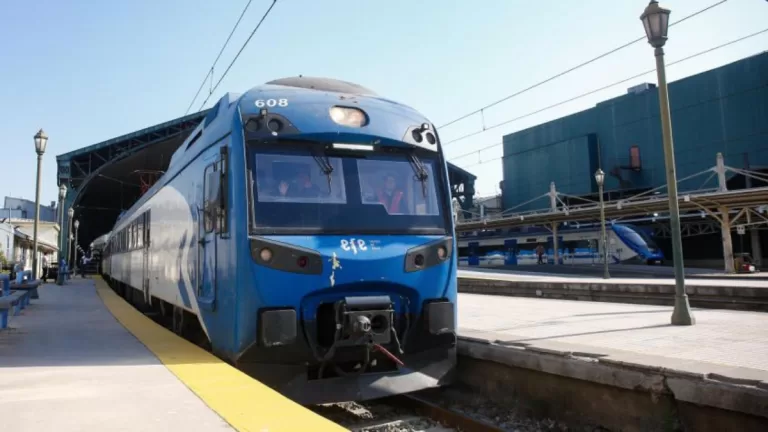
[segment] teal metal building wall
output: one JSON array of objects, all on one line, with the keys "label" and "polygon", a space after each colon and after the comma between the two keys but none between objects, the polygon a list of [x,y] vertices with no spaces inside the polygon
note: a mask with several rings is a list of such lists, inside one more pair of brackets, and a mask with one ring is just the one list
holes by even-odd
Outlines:
[{"label": "teal metal building wall", "polygon": [[[633,92],[597,104],[594,108],[504,136],[502,205],[507,210],[548,192],[550,182],[554,181],[558,191],[579,196],[594,194],[598,191],[593,175],[599,166],[606,172],[606,191],[654,188],[666,183],[657,87],[651,86],[645,90]],[[742,168],[746,159],[752,168],[768,168],[768,51],[669,84],[670,102],[678,180],[714,166],[717,152],[723,153],[726,165]],[[630,163],[630,149],[638,146],[642,165],[639,171],[627,169]],[[680,183],[680,191],[700,189],[707,176]],[[549,202],[542,200],[515,209],[540,209],[548,206]],[[715,180],[710,180],[706,187],[716,186]]]}]

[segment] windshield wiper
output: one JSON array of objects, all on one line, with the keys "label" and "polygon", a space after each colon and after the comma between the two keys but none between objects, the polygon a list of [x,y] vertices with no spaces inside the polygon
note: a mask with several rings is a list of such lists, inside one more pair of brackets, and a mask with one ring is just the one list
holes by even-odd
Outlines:
[{"label": "windshield wiper", "polygon": [[313,154],[313,157],[323,173],[327,176],[328,184],[328,190],[330,194],[332,188],[331,186],[332,180],[331,176],[334,170],[333,166],[332,166],[328,157],[324,155],[318,156]]},{"label": "windshield wiper", "polygon": [[408,154],[410,164],[415,174],[415,178],[421,182],[422,186],[423,196],[426,197],[427,195],[427,185],[428,173],[424,165],[416,155],[413,151]]}]

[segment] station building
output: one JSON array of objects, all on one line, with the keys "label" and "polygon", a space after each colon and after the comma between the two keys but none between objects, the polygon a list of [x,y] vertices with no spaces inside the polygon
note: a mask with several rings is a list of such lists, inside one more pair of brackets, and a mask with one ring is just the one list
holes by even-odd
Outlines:
[{"label": "station building", "polygon": [[[4,207],[0,209],[0,217],[5,217],[17,219],[34,219],[35,215],[35,202],[24,198],[10,197],[6,196],[4,200]],[[45,205],[41,203],[39,207],[39,217],[40,221],[49,222],[57,222],[57,215],[58,211],[56,202],[52,201],[49,206]]]},{"label": "station building", "polygon": [[[548,192],[553,181],[558,192],[597,200],[599,190],[593,175],[599,167],[605,172],[605,200],[621,199],[665,185],[666,177],[661,128],[658,90],[654,84],[643,83],[629,88],[626,94],[598,103],[595,107],[514,133],[503,137],[503,158],[502,207],[519,211],[543,209],[549,207],[549,201],[533,199]],[[670,83],[669,94],[678,183],[680,192],[717,187],[717,176],[702,175],[688,180],[682,179],[715,167],[717,153],[722,153],[726,166],[755,171],[768,172],[768,51]],[[723,253],[718,229],[710,234],[684,239],[685,259],[722,259]],[[767,185],[763,182],[739,175],[728,174],[728,190]],[[734,237],[734,251],[751,252],[750,242]],[[763,251],[768,250],[768,232],[757,233]],[[652,224],[664,219],[664,215],[651,215],[647,223]],[[658,244],[671,256],[670,244],[662,239]]]}]

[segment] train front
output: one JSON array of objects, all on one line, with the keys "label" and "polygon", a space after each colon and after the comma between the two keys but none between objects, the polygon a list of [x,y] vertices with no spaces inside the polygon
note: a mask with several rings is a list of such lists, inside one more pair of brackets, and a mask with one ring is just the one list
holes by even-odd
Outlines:
[{"label": "train front", "polygon": [[250,307],[240,307],[242,328],[254,330],[239,332],[239,345],[243,350],[237,365],[294,400],[307,404],[370,399],[444,385],[450,381],[456,361],[456,260],[447,169],[433,125],[413,109],[375,96],[359,86],[338,81],[300,78],[277,81],[249,92],[240,100],[249,180],[249,292],[242,297]]}]

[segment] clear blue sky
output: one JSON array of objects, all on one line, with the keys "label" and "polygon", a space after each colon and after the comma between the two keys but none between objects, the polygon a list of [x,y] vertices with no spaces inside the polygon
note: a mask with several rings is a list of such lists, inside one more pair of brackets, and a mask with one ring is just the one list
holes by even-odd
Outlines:
[{"label": "clear blue sky", "polygon": [[[418,109],[439,125],[644,34],[639,17],[647,3],[643,0],[483,0],[386,0],[278,0],[276,7],[209,102],[208,107],[226,91],[241,92],[271,79],[299,74],[332,77],[356,82]],[[44,160],[42,203],[56,199],[56,155],[184,115],[185,111],[247,0],[206,1],[202,0],[129,1],[41,0],[32,2],[4,2],[0,8],[0,102],[0,194],[34,198],[35,157],[32,137],[41,126],[51,136]],[[652,48],[645,41],[487,111],[486,124],[494,124],[654,67]],[[730,0],[711,11],[672,28],[666,49],[668,62],[768,27],[768,3],[764,0]],[[593,106],[596,102],[624,93],[629,86],[656,79],[650,75],[446,147],[449,159],[500,141],[504,134]],[[768,48],[768,33],[668,69],[669,80],[679,79],[759,52]],[[453,161],[479,175],[478,193],[493,194],[501,177],[500,146]],[[217,80],[272,0],[254,0],[216,69]],[[672,22],[717,0],[667,0],[661,4],[672,9]],[[444,142],[482,128],[477,116],[440,131]]]}]

